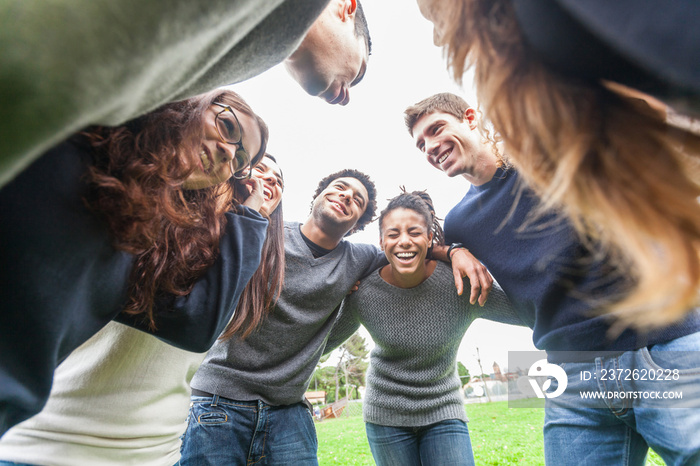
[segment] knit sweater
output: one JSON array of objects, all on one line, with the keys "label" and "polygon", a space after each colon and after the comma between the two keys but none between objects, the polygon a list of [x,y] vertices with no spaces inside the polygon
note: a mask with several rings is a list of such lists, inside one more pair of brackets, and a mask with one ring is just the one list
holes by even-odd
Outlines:
[{"label": "knit sweater", "polygon": [[375,344],[370,354],[370,363],[366,377],[367,387],[363,404],[364,421],[387,426],[423,426],[449,419],[467,420],[457,369],[457,352],[466,331],[472,322],[478,317],[516,325],[524,325],[497,284],[492,290],[484,307],[470,304],[468,294],[459,296],[455,288],[452,270],[446,263],[438,262],[433,273],[418,286],[406,289],[396,287],[384,281],[378,271],[363,280],[358,290],[345,300],[324,352],[329,352],[348,338],[362,325],[368,330]]},{"label": "knit sweater", "polygon": [[272,405],[286,405],[301,402],[325,346],[327,337],[337,316],[338,307],[355,282],[386,262],[378,248],[365,244],[356,244],[343,240],[329,254],[315,258],[301,236],[299,223],[286,222],[285,227],[285,283],[277,303],[258,330],[244,340],[233,338],[226,341],[218,341],[212,348],[190,384],[193,389],[240,401],[259,400]]},{"label": "knit sweater", "polygon": [[31,0],[7,0],[0,3],[0,159],[0,187],[40,154],[86,126],[93,124],[116,125],[148,112],[165,103],[186,98],[223,86],[246,80],[281,62],[297,48],[309,28],[327,4],[329,0],[208,0],[204,3],[185,0],[74,0],[66,2],[47,2]]},{"label": "knit sweater", "polygon": [[[102,219],[87,208],[83,200],[87,191],[84,173],[93,160],[84,147],[68,141],[49,151],[0,191],[0,274],[0,388],[0,436],[8,428],[40,411],[50,392],[53,371],[63,359],[121,312],[126,302],[133,256],[113,248],[111,234]],[[187,296],[162,298],[156,302],[155,315],[157,329],[154,333],[169,343],[189,351],[203,352],[209,349],[229,321],[241,292],[258,266],[268,223],[260,214],[243,207],[240,215],[227,212],[225,232],[220,241],[220,255]],[[122,316],[122,320],[140,328],[145,326],[141,319]]]},{"label": "knit sweater", "polygon": [[612,339],[608,334],[609,324],[605,316],[592,316],[601,307],[598,303],[616,296],[624,289],[622,281],[614,277],[604,263],[594,258],[590,251],[578,241],[576,232],[567,221],[551,214],[533,221],[532,214],[539,201],[530,189],[520,190],[520,179],[516,171],[499,168],[491,181],[480,186],[472,186],[462,200],[446,216],[444,226],[446,242],[461,242],[484,264],[501,286],[523,319],[533,330],[533,342],[537,348],[548,351],[550,362],[560,362],[592,357],[563,351],[627,351],[671,340],[700,330],[700,311],[691,312],[682,322],[643,334],[628,329]]},{"label": "knit sweater", "polygon": [[102,466],[172,466],[180,459],[180,438],[186,429],[186,418],[190,401],[189,382],[206,354],[188,352],[167,344],[150,335],[115,322],[111,322],[72,353],[56,370],[49,400],[41,412],[9,430],[0,440],[0,460],[47,466],[74,466],[79,465]]}]

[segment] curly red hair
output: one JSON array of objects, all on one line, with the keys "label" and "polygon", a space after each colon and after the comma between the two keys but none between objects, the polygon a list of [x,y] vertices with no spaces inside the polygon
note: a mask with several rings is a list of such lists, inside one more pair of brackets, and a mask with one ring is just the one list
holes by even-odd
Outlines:
[{"label": "curly red hair", "polygon": [[182,183],[195,169],[196,154],[204,134],[202,115],[215,102],[221,102],[252,117],[257,123],[261,133],[261,149],[252,159],[255,164],[265,152],[268,135],[267,126],[236,92],[218,90],[209,93],[166,105],[117,127],[93,127],[81,134],[93,152],[95,161],[88,174],[91,190],[86,202],[91,209],[103,217],[112,235],[115,248],[133,254],[135,258],[130,278],[130,296],[124,312],[136,315],[142,314],[154,329],[153,304],[157,294],[185,295],[189,293],[196,279],[215,261],[226,220],[224,214],[235,205],[229,183],[198,190],[185,190]]}]

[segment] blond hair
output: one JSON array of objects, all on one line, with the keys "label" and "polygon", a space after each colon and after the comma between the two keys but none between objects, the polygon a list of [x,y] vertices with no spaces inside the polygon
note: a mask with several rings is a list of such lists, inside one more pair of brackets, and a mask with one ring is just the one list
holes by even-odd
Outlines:
[{"label": "blond hair", "polygon": [[542,199],[545,207],[564,208],[583,238],[594,238],[613,257],[614,265],[634,280],[636,286],[625,298],[608,309],[617,319],[618,327],[629,326],[641,329],[663,326],[681,319],[697,304],[700,277],[700,137],[692,132],[668,124],[664,112],[640,99],[601,82],[584,81],[554,73],[526,47],[510,0],[450,0],[439,2],[440,16],[447,19],[441,38],[450,71],[459,84],[467,68],[474,67],[477,96],[483,110],[504,142],[510,161]]}]

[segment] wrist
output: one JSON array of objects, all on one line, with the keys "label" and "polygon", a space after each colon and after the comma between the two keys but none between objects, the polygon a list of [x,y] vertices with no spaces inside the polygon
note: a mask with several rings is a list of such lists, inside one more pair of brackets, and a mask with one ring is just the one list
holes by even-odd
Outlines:
[{"label": "wrist", "polygon": [[466,250],[466,249],[462,243],[452,243],[449,247],[447,251],[447,256],[448,260],[452,261],[452,255],[457,251],[461,249]]}]

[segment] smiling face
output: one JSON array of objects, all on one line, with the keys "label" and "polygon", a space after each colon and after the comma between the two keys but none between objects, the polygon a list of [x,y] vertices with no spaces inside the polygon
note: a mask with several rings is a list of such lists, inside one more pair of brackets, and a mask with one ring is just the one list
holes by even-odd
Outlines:
[{"label": "smiling face", "polygon": [[394,283],[406,284],[412,286],[419,284],[429,275],[426,264],[427,253],[432,241],[432,236],[424,216],[411,209],[397,208],[384,215],[380,226],[381,240],[381,247],[385,254],[390,265]]},{"label": "smiling face", "polygon": [[290,74],[308,94],[319,97],[331,104],[347,105],[350,98],[350,88],[360,82],[365,75],[369,53],[365,38],[355,33],[355,12],[349,0],[333,0],[310,29],[299,47],[284,63]]},{"label": "smiling face", "polygon": [[[240,162],[234,157],[238,146],[223,142],[216,125],[216,116],[222,109],[215,105],[211,105],[205,112],[203,116],[204,136],[194,161],[196,167],[194,172],[184,181],[183,188],[191,190],[205,188],[219,184],[229,179],[235,171],[241,168],[236,165]],[[255,154],[260,151],[262,140],[260,129],[254,118],[243,112],[237,110],[236,117],[240,123],[242,134],[242,145],[249,154]]]},{"label": "smiling face", "polygon": [[269,217],[275,210],[281,201],[284,186],[281,171],[277,163],[268,157],[264,157],[252,170],[252,177],[257,178],[262,180],[264,193],[264,202],[259,212]]},{"label": "smiling face", "polygon": [[353,229],[366,210],[368,199],[368,193],[366,188],[358,179],[350,177],[341,177],[332,181],[314,200],[312,210],[312,216],[317,219],[319,225],[326,225],[337,232],[341,232],[341,236]]},{"label": "smiling face", "polygon": [[424,115],[415,122],[412,129],[413,136],[416,147],[425,154],[428,161],[432,166],[444,172],[450,177],[462,175],[471,183],[478,186],[491,180],[497,167],[497,158],[486,144],[482,142],[479,132],[476,126],[474,110],[470,108],[466,111],[464,119],[460,120],[451,114],[438,111]]}]

